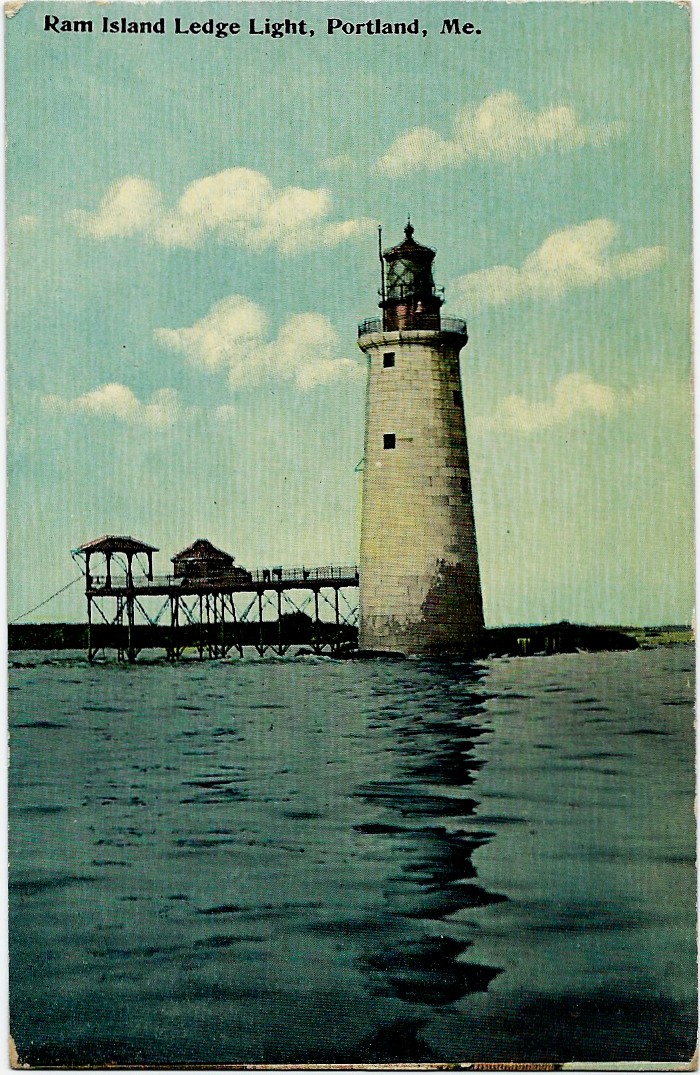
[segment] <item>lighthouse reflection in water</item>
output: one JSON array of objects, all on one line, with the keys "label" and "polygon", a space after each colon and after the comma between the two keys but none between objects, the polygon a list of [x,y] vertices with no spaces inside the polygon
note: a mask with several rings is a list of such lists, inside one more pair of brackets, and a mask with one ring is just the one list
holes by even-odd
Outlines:
[{"label": "lighthouse reflection in water", "polygon": [[87,668],[82,658],[19,654],[9,677],[12,695],[11,852],[12,1030],[21,1060],[33,1065],[398,1062],[480,1060],[688,1060],[694,1044],[695,1003],[692,648],[479,662],[334,662],[316,658]]}]

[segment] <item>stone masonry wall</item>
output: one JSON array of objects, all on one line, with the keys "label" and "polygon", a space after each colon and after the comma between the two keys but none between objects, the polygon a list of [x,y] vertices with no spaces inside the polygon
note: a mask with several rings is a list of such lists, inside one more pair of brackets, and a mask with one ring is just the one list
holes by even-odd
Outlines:
[{"label": "stone masonry wall", "polygon": [[[458,356],[466,338],[453,333],[433,331],[372,333],[361,338],[360,345],[369,357],[360,565],[360,647],[370,649],[419,653],[465,649],[483,627],[483,612]],[[396,448],[384,448],[384,434],[394,434]],[[394,366],[384,367],[382,356],[394,352]]]}]

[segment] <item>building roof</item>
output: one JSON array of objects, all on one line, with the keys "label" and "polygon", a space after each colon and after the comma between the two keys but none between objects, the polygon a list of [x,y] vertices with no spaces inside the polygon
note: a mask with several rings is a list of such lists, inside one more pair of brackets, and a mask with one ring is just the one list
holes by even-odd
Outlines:
[{"label": "building roof", "polygon": [[159,551],[156,547],[128,536],[104,535],[103,536],[88,542],[80,546],[78,551],[84,553],[145,553]]},{"label": "building roof", "polygon": [[174,563],[183,560],[205,562],[213,562],[232,564],[234,561],[234,557],[222,550],[217,548],[209,540],[200,538],[195,540],[191,545],[179,552],[170,559]]}]

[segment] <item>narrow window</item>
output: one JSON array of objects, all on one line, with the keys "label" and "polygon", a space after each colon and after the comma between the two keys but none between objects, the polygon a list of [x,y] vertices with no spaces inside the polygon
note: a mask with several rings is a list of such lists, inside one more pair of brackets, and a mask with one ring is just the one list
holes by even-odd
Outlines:
[{"label": "narrow window", "polygon": [[462,493],[466,495],[470,493],[469,483],[469,479],[463,476],[461,479],[461,485]]},{"label": "narrow window", "polygon": [[384,368],[389,368],[395,366],[395,352],[385,352],[383,355],[383,364]]},{"label": "narrow window", "polygon": [[462,392],[459,390],[453,390],[453,401],[455,407],[462,407]]},{"label": "narrow window", "polygon": [[383,436],[383,445],[384,449],[395,449],[396,445],[396,437],[395,433],[385,433]]}]

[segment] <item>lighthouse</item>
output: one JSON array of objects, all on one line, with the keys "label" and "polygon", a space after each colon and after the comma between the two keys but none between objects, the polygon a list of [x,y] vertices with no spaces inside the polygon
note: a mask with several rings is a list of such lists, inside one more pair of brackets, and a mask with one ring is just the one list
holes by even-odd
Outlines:
[{"label": "lighthouse", "polygon": [[358,345],[368,358],[368,367],[360,558],[360,648],[366,650],[418,654],[470,652],[484,628],[483,610],[459,358],[468,338],[464,320],[440,315],[443,301],[432,279],[435,251],[414,241],[414,230],[409,221],[401,244],[382,252],[380,230],[381,316],[360,323]]}]

